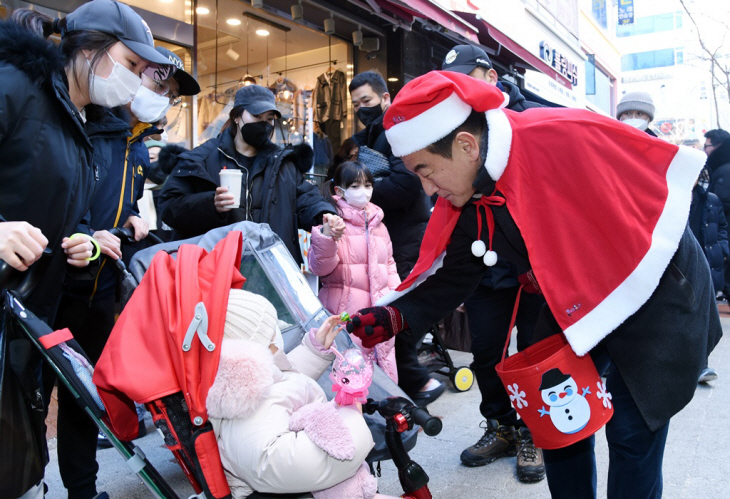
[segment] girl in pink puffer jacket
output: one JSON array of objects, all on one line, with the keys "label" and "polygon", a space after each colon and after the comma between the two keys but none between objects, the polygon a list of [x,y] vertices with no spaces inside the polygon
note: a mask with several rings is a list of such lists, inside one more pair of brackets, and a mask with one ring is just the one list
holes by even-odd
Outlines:
[{"label": "girl in pink puffer jacket", "polygon": [[[310,271],[321,278],[322,287],[318,296],[325,308],[335,315],[344,312],[352,313],[364,308],[371,307],[377,300],[400,284],[393,255],[390,237],[386,227],[382,222],[383,212],[381,208],[369,202],[372,194],[373,178],[366,166],[356,161],[341,163],[337,169],[327,191],[345,224],[344,233],[339,239],[336,235],[342,222],[334,217],[328,217],[322,226],[313,227],[308,256]],[[395,337],[379,345],[374,348],[378,365],[397,383],[397,371],[394,346]],[[363,348],[358,338],[351,336],[354,342]],[[368,353],[374,349],[362,349]]]}]

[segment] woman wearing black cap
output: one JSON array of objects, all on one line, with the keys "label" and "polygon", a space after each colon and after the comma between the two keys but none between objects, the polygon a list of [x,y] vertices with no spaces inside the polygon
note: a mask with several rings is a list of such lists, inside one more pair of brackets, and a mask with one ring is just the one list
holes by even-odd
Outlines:
[{"label": "woman wearing black cap", "polygon": [[[312,149],[306,144],[281,149],[270,141],[276,119],[281,116],[275,105],[275,97],[269,89],[258,85],[250,85],[237,90],[229,120],[220,135],[191,151],[181,155],[161,194],[160,209],[162,220],[174,229],[176,238],[187,238],[202,234],[212,229],[245,220],[268,224],[283,240],[291,254],[301,263],[302,257],[298,244],[298,228],[310,231],[312,226],[320,224],[324,213],[333,213],[333,208],[318,192],[315,186],[304,180],[303,173],[310,169],[313,159]],[[233,195],[228,193],[225,187],[220,187],[220,173],[223,168],[242,171],[242,189],[239,209],[230,207],[234,202]]]},{"label": "woman wearing black cap", "polygon": [[[88,209],[98,170],[92,161],[92,147],[85,130],[85,108],[91,103],[103,106],[117,106],[129,103],[140,86],[142,73],[151,63],[166,65],[168,60],[155,51],[151,34],[146,24],[129,6],[110,0],[95,0],[82,6],[62,20],[36,18],[36,32],[14,22],[0,22],[0,226],[0,258],[16,269],[24,271],[41,257],[44,249],[49,250],[48,265],[26,306],[42,319],[53,324],[68,264],[75,267],[85,267],[94,248],[87,237],[68,238],[73,234]],[[20,476],[0,476],[0,497],[18,497],[30,489],[43,488],[38,484],[44,470],[36,468]],[[69,486],[69,497],[92,497],[95,493],[95,469],[87,482]],[[58,47],[42,39],[53,31],[61,33],[62,41]],[[60,466],[73,466],[73,462],[63,462]]]}]

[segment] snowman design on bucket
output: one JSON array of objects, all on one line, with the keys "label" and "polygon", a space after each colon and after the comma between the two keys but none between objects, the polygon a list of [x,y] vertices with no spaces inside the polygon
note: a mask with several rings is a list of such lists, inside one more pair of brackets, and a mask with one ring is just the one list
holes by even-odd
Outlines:
[{"label": "snowman design on bucket", "polygon": [[543,374],[541,384],[539,388],[543,401],[550,407],[547,411],[544,406],[537,410],[542,416],[549,415],[555,428],[562,433],[569,434],[577,433],[588,424],[590,417],[590,406],[585,396],[591,393],[589,387],[583,388],[582,396],[578,394],[578,385],[571,375],[562,373],[559,368],[553,368]]}]

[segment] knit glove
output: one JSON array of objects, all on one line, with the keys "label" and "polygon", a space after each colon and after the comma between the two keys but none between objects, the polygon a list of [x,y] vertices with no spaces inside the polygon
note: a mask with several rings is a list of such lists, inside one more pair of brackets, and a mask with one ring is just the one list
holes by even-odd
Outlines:
[{"label": "knit glove", "polygon": [[347,331],[355,335],[361,340],[364,347],[371,348],[377,344],[386,341],[403,330],[408,329],[408,324],[398,309],[390,306],[383,307],[374,307],[362,309],[356,314],[352,316],[351,321],[347,325]]},{"label": "knit glove", "polygon": [[523,289],[525,292],[533,294],[542,294],[542,291],[536,279],[532,270],[529,270],[528,272],[521,274],[517,277],[519,283],[524,286]]}]

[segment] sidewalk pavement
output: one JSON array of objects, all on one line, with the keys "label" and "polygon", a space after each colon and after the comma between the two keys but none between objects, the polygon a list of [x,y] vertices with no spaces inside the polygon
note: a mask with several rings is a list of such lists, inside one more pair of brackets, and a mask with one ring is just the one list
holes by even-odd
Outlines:
[{"label": "sidewalk pavement", "polygon": [[[724,337],[710,358],[710,366],[717,370],[719,378],[708,385],[698,385],[694,400],[671,421],[664,463],[664,497],[670,499],[723,499],[729,497],[727,479],[730,474],[730,462],[728,458],[730,446],[730,430],[727,423],[730,412],[730,341]],[[428,437],[421,433],[416,446],[410,455],[430,476],[429,487],[435,499],[483,499],[488,497],[541,499],[550,497],[545,480],[535,484],[522,484],[515,479],[515,458],[502,458],[489,465],[478,468],[468,468],[460,465],[459,456],[462,450],[475,443],[482,433],[478,425],[482,419],[478,411],[480,396],[475,385],[467,392],[459,393],[449,388],[440,399],[429,406],[430,413],[443,418],[443,431],[435,437]],[[99,464],[98,490],[108,492],[111,498],[137,499],[151,496],[113,448],[97,452]],[[193,493],[169,451],[165,449],[148,416],[147,425],[150,434],[136,442],[157,469],[183,499]],[[49,488],[48,499],[61,499],[66,497],[58,471],[58,462],[53,441],[48,441],[52,449],[46,477]],[[596,450],[599,498],[605,498],[608,453],[604,435],[602,430],[597,436]],[[382,463],[382,475],[379,481],[380,493],[398,495],[402,493],[395,468],[390,460]],[[470,364],[470,354],[452,351],[455,365],[461,366]],[[724,333],[730,335],[730,310],[725,306],[722,321]]]}]

